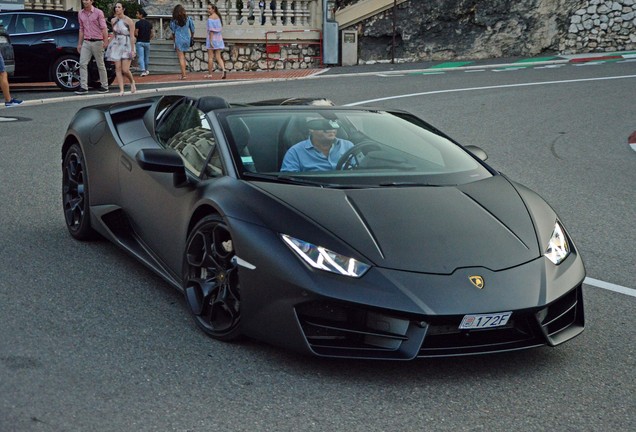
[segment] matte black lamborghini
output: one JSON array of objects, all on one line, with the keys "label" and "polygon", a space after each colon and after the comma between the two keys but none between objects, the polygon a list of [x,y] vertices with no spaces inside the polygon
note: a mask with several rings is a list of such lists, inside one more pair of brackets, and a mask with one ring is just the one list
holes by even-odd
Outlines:
[{"label": "matte black lamborghini", "polygon": [[[82,241],[100,233],[148,266],[181,291],[198,327],[216,339],[230,341],[243,335],[318,356],[378,359],[398,359],[500,352],[563,343],[584,331],[582,285],[585,275],[584,265],[567,231],[551,207],[535,193],[487,166],[485,153],[477,147],[463,147],[432,126],[407,112],[334,106],[245,104],[231,105],[217,97],[160,96],[80,109],[71,122],[62,145],[63,209],[70,235]],[[310,128],[322,128],[350,147],[329,170],[281,171],[281,164],[289,147],[308,138]]]}]

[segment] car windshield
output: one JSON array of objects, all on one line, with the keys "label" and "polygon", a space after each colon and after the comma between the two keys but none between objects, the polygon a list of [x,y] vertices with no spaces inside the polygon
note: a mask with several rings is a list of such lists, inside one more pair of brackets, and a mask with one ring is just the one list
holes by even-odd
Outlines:
[{"label": "car windshield", "polygon": [[219,117],[228,137],[235,163],[242,178],[249,180],[290,182],[328,187],[373,187],[418,185],[439,186],[463,184],[479,180],[494,175],[486,167],[462,148],[431,126],[409,114],[373,110],[326,108],[313,108],[291,110],[270,107],[265,109],[244,109],[224,111]]}]

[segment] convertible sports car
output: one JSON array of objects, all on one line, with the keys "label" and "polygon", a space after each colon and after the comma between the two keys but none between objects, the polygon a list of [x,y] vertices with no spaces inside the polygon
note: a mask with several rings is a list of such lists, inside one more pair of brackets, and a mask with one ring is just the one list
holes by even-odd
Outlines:
[{"label": "convertible sports car", "polygon": [[[82,108],[70,123],[62,148],[64,216],[71,235],[81,241],[100,234],[121,247],[181,291],[197,325],[211,337],[229,342],[243,335],[318,356],[375,359],[406,359],[510,351],[565,342],[584,331],[582,287],[586,272],[575,245],[552,208],[535,193],[485,165],[486,154],[480,148],[460,145],[429,124],[406,112],[367,108],[290,104],[231,104],[215,96],[196,98],[170,95]],[[333,148],[349,149],[333,162],[330,170],[280,171],[287,149],[317,132],[339,139]]]}]

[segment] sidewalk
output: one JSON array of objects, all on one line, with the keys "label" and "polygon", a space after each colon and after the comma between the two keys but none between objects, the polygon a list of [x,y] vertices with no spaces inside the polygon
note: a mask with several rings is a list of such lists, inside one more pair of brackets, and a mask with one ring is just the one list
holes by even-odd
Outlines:
[{"label": "sidewalk", "polygon": [[[289,79],[302,78],[322,73],[327,69],[296,69],[294,70],[278,70],[256,71],[247,72],[243,71],[237,72],[228,72],[227,77],[225,81],[246,80],[258,80]],[[172,74],[156,75],[152,74],[142,77],[135,74],[135,82],[138,84],[169,83],[176,82],[180,83],[197,82],[197,83],[206,82],[221,81],[222,72],[218,71],[213,74],[212,78],[203,78],[208,72],[203,72],[189,73],[186,80],[180,80],[180,74]]]},{"label": "sidewalk", "polygon": [[[135,82],[139,88],[144,88],[154,84],[165,84],[174,83],[185,84],[194,83],[199,84],[208,82],[266,80],[279,80],[303,78],[324,73],[327,69],[322,69],[273,70],[269,71],[237,72],[228,72],[226,80],[221,80],[221,72],[214,73],[212,78],[204,78],[205,72],[190,73],[186,80],[180,80],[180,74],[151,74],[141,78],[138,73],[133,72]],[[11,90],[17,90],[50,86],[56,87],[53,82],[44,82],[28,83],[10,82]],[[116,85],[116,83],[112,83],[111,89]],[[124,83],[129,83],[126,79]]]}]

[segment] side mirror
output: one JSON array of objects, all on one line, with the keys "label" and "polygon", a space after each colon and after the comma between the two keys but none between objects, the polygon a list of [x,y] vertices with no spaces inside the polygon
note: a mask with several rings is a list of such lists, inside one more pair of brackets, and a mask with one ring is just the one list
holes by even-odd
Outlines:
[{"label": "side mirror", "polygon": [[486,161],[488,157],[487,153],[482,149],[479,147],[472,145],[468,145],[463,147],[470,152],[478,158],[483,161]]},{"label": "side mirror", "polygon": [[189,183],[185,170],[185,166],[181,157],[175,150],[169,149],[142,149],[137,152],[135,157],[138,164],[143,170],[154,172],[173,173],[174,177],[174,187],[183,187]]}]

